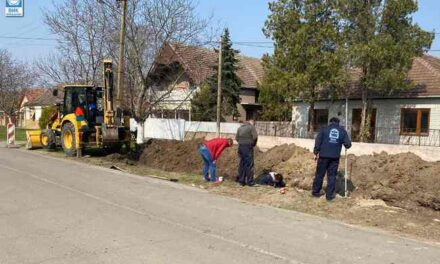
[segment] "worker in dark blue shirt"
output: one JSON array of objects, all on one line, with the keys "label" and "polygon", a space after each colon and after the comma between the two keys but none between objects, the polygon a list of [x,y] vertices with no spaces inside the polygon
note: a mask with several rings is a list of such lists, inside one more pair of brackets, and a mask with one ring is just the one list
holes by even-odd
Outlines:
[{"label": "worker in dark blue shirt", "polygon": [[330,124],[326,127],[321,129],[316,138],[314,148],[315,160],[317,160],[317,165],[316,174],[313,182],[312,191],[312,195],[315,197],[319,197],[322,186],[325,173],[327,173],[327,183],[326,198],[329,202],[335,198],[335,193],[336,177],[338,169],[341,150],[343,145],[348,150],[351,146],[351,141],[346,130],[339,125],[340,121],[338,118],[334,117],[330,119]]},{"label": "worker in dark blue shirt", "polygon": [[263,171],[263,172],[260,176],[255,179],[255,183],[261,185],[266,185],[271,186],[277,188],[282,188],[286,187],[286,185],[284,181],[283,175],[279,173],[275,172],[267,171]]}]

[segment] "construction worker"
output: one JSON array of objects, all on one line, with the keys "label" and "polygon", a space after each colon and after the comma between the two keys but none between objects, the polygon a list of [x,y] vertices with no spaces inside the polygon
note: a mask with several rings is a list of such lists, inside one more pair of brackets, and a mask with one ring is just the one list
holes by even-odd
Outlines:
[{"label": "construction worker", "polygon": [[85,95],[83,94],[79,94],[78,97],[78,103],[74,110],[74,115],[75,113],[76,119],[77,121],[81,121],[85,120],[85,104],[86,106],[85,99]]},{"label": "construction worker", "polygon": [[316,174],[313,182],[312,191],[312,195],[319,198],[324,176],[327,172],[327,183],[326,198],[328,202],[335,198],[336,177],[338,169],[341,150],[343,144],[347,150],[351,145],[351,141],[346,130],[339,125],[340,121],[338,118],[334,117],[330,119],[330,123],[328,126],[321,129],[316,138],[314,148],[315,160],[317,160],[317,165]]},{"label": "construction worker", "polygon": [[97,108],[95,102],[93,94],[88,94],[87,97],[88,108],[88,112],[89,118],[88,118],[93,124],[96,120],[97,112]]},{"label": "construction worker", "polygon": [[78,121],[82,121],[85,120],[85,117],[83,108],[81,106],[77,106],[75,109],[74,113],[76,117],[77,122]]},{"label": "construction worker", "polygon": [[239,145],[238,152],[240,159],[237,181],[243,186],[247,185],[250,186],[254,185],[254,175],[253,177],[254,169],[253,171],[254,163],[254,148],[257,144],[258,136],[254,124],[255,124],[254,120],[250,120],[239,127],[236,134],[236,139]]},{"label": "construction worker", "polygon": [[282,188],[286,187],[286,184],[285,184],[283,175],[279,173],[271,171],[263,171],[263,173],[255,179],[256,184],[263,185],[273,186],[275,188]]},{"label": "construction worker", "polygon": [[202,158],[204,162],[203,174],[205,181],[217,182],[216,171],[216,162],[219,157],[225,148],[229,147],[233,145],[233,140],[229,138],[230,139],[220,138],[216,138],[205,142],[200,146],[198,151]]}]

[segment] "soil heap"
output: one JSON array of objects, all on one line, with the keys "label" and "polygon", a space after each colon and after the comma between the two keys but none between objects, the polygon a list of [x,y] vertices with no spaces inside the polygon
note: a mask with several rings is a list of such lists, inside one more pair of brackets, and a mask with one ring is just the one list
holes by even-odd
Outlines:
[{"label": "soil heap", "polygon": [[[427,207],[436,210],[440,210],[440,163],[426,162],[414,154],[408,153],[392,155],[383,152],[379,154],[359,156],[349,155],[349,175],[356,189],[351,196],[369,199],[381,199],[391,205],[410,209],[419,206]],[[310,190],[316,166],[313,156],[308,150],[294,145],[284,144],[263,152],[258,149],[255,150],[255,175],[259,175],[264,170],[272,170],[283,174],[288,185],[303,189]],[[144,146],[138,163],[150,167],[167,171],[201,174],[203,161],[198,153],[198,146],[202,143],[201,139],[188,141],[153,140]],[[236,144],[224,151],[217,162],[218,174],[230,179],[236,178],[239,162]],[[343,170],[344,159],[341,159],[340,169]]]}]

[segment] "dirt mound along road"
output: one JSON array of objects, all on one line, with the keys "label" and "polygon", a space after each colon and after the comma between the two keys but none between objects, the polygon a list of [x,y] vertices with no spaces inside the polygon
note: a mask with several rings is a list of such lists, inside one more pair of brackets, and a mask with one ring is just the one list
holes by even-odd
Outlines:
[{"label": "dirt mound along road", "polygon": [[352,178],[357,188],[354,194],[373,199],[381,199],[390,204],[406,208],[418,205],[431,208],[435,210],[440,210],[440,163],[426,162],[416,155],[411,153],[392,155],[383,152],[379,154],[358,157],[350,156],[350,169],[352,173]]},{"label": "dirt mound along road", "polygon": [[185,172],[192,173],[201,171],[201,163],[202,161],[198,152],[198,147],[203,141],[200,139],[196,140],[186,141],[162,140],[152,140],[147,144],[142,147],[143,149],[138,162],[143,165],[167,171]]},{"label": "dirt mound along road", "polygon": [[[410,153],[391,155],[384,153],[360,156],[349,155],[349,173],[352,182],[356,188],[352,196],[368,199],[381,199],[392,205],[410,209],[420,206],[426,207],[436,210],[440,210],[440,163],[427,162],[415,155]],[[272,148],[265,152],[255,149],[255,175],[259,175],[264,170],[272,170],[282,173],[290,185],[301,189],[310,190],[316,166],[313,156],[307,149],[285,144]],[[198,146],[204,141],[201,139],[188,141],[153,140],[144,147],[142,154],[138,163],[150,167],[167,171],[201,174],[203,162],[198,152]],[[236,144],[224,151],[217,162],[218,174],[230,179],[237,176],[239,162]],[[344,169],[344,160],[341,158],[340,169]]]},{"label": "dirt mound along road", "polygon": [[[198,148],[203,142],[202,138],[197,140],[185,141],[159,140],[153,140],[148,144],[144,146],[139,161],[140,164],[158,169],[169,171],[201,174],[203,162],[198,152]],[[261,152],[257,147],[255,150],[255,175],[260,174],[264,169],[275,170],[277,165],[290,159],[295,153],[299,152],[303,154],[307,152],[307,150],[299,148],[294,145],[287,145],[287,144],[272,148],[266,152]],[[238,147],[235,145],[225,149],[217,162],[218,175],[221,175],[227,178],[232,178],[237,177],[239,160],[238,155]]]}]

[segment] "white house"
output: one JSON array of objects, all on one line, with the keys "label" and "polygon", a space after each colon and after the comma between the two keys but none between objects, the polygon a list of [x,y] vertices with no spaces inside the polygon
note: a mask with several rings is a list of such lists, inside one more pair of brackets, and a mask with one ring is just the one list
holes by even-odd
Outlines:
[{"label": "white house", "polygon": [[[407,77],[416,84],[415,89],[390,96],[374,96],[372,100],[371,137],[370,142],[397,144],[409,144],[433,146],[440,146],[440,58],[425,55],[414,60],[412,68]],[[359,132],[361,117],[361,103],[359,91],[354,84],[348,96],[348,118],[345,117],[345,99],[331,100],[324,98],[315,104],[315,129],[326,125],[331,117],[337,117],[341,119],[342,125],[346,126],[354,141]],[[309,104],[299,101],[293,104],[292,119],[296,128],[296,136],[305,138],[307,129]]]}]

